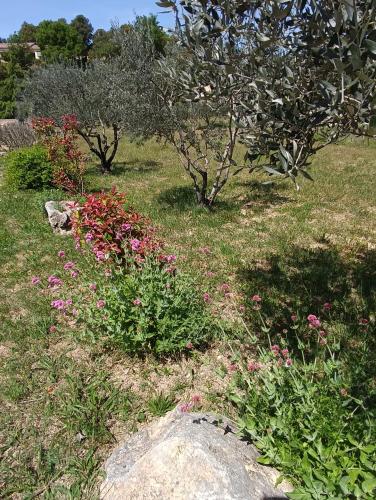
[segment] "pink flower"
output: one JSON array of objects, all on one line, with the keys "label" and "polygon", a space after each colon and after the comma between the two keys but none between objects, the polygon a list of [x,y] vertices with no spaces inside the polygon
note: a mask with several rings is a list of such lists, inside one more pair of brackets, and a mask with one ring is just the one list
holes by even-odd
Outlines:
[{"label": "pink flower", "polygon": [[77,272],[79,271],[72,271],[71,273],[71,277],[73,278],[77,278],[79,273]]},{"label": "pink flower", "polygon": [[79,241],[76,241],[75,245],[75,249],[78,251],[81,251],[81,245]]},{"label": "pink flower", "polygon": [[323,309],[327,311],[331,310],[332,308],[332,304],[328,302],[327,302],[323,304]]},{"label": "pink flower", "polygon": [[251,300],[254,302],[258,303],[262,301],[262,298],[258,295],[256,294],[252,296]]},{"label": "pink flower", "polygon": [[291,358],[287,358],[286,361],[285,365],[287,366],[285,367],[288,367],[292,365],[292,360]]},{"label": "pink flower", "polygon": [[103,299],[99,299],[101,300],[98,300],[96,304],[97,308],[103,308],[105,305],[105,301]]},{"label": "pink flower", "polygon": [[72,311],[72,315],[74,316],[78,316],[78,314],[79,314],[77,309],[75,308],[73,308]]},{"label": "pink flower", "polygon": [[287,358],[289,354],[289,350],[286,348],[281,351],[283,357],[286,358]]},{"label": "pink flower", "polygon": [[228,367],[228,371],[230,372],[234,372],[237,371],[237,367],[238,368],[236,364],[235,363],[231,363]]},{"label": "pink flower", "polygon": [[206,292],[203,295],[203,299],[205,303],[209,303],[211,300],[210,294]]},{"label": "pink flower", "polygon": [[68,306],[69,306],[73,304],[73,303],[72,299],[68,299],[68,301],[67,299],[65,303],[67,307]]},{"label": "pink flower", "polygon": [[369,322],[369,320],[365,318],[361,318],[359,321],[359,324],[362,325],[367,325]]},{"label": "pink flower", "polygon": [[103,261],[106,259],[106,255],[103,251],[97,250],[95,252],[96,259],[98,262]]},{"label": "pink flower", "polygon": [[272,351],[276,353],[279,353],[280,349],[281,348],[277,345],[272,345],[271,348]]},{"label": "pink flower", "polygon": [[40,284],[41,281],[39,277],[37,276],[33,276],[31,280],[31,282],[33,285],[37,285]]},{"label": "pink flower", "polygon": [[308,315],[307,319],[309,323],[310,328],[319,328],[321,325],[320,319],[315,316],[316,315],[311,314],[309,315]]},{"label": "pink flower", "polygon": [[64,258],[65,256],[65,252],[62,250],[60,250],[57,255],[58,255],[59,258]]},{"label": "pink flower", "polygon": [[207,255],[211,253],[211,251],[209,247],[202,247],[198,249],[199,252],[203,254],[206,254]]},{"label": "pink flower", "polygon": [[326,345],[327,343],[327,339],[326,339],[322,337],[319,339],[319,344],[322,345]]},{"label": "pink flower", "polygon": [[188,342],[186,345],[187,350],[188,349],[192,349],[193,347],[193,346],[192,342]]},{"label": "pink flower", "polygon": [[137,299],[133,300],[133,304],[136,306],[140,306],[142,303],[140,299],[139,298],[135,298]]},{"label": "pink flower", "polygon": [[88,244],[89,242],[94,240],[94,236],[93,234],[89,232],[89,234],[88,232],[85,236],[85,240]]},{"label": "pink flower", "polygon": [[191,399],[191,402],[194,404],[196,404],[200,402],[201,401],[201,397],[198,395],[193,395]]},{"label": "pink flower", "polygon": [[227,283],[223,283],[220,287],[220,289],[224,294],[228,294],[230,291],[230,287]]},{"label": "pink flower", "polygon": [[57,331],[57,327],[55,325],[51,325],[49,328],[49,333],[55,333]]},{"label": "pink flower", "polygon": [[180,411],[184,413],[189,412],[193,405],[191,404],[193,403],[186,403],[184,404],[179,407]]},{"label": "pink flower", "polygon": [[297,315],[293,314],[292,316],[291,314],[291,319],[294,323],[297,319]]},{"label": "pink flower", "polygon": [[61,286],[62,284],[62,280],[54,275],[50,275],[48,278],[49,287],[52,288],[52,287],[56,288]]},{"label": "pink flower", "polygon": [[126,232],[131,231],[132,227],[131,224],[127,223],[125,223],[121,225],[121,230]]},{"label": "pink flower", "polygon": [[96,283],[92,283],[89,285],[89,289],[93,291],[96,291],[97,287]]},{"label": "pink flower", "polygon": [[170,267],[166,268],[166,272],[170,274],[173,274],[176,270],[176,266],[168,266]]},{"label": "pink flower", "polygon": [[63,310],[65,308],[65,304],[64,300],[58,299],[53,301],[52,300],[51,305],[52,307],[58,310]]},{"label": "pink flower", "polygon": [[137,252],[139,249],[141,245],[141,241],[137,239],[132,239],[130,242],[132,251]]},{"label": "pink flower", "polygon": [[177,258],[176,255],[167,255],[164,260],[168,263],[170,264],[175,262]]},{"label": "pink flower", "polygon": [[247,370],[251,372],[254,372],[260,369],[261,368],[261,364],[257,362],[252,361],[250,362],[249,362],[247,366]]},{"label": "pink flower", "polygon": [[206,274],[206,277],[211,278],[215,276],[215,273],[211,271],[208,271],[204,274]]},{"label": "pink flower", "polygon": [[74,268],[75,267],[75,263],[71,261],[67,262],[64,266],[64,270],[70,270]]}]

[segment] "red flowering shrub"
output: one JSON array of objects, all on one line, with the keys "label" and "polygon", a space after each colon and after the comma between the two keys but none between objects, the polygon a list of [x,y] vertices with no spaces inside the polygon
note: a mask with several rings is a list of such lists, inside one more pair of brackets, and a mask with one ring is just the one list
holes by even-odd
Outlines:
[{"label": "red flowering shrub", "polygon": [[78,136],[77,131],[78,124],[77,119],[74,115],[64,115],[62,118],[62,124],[60,127],[52,118],[34,118],[31,125],[38,135],[41,142],[47,148],[49,159],[54,166],[53,177],[53,181],[54,185],[67,191],[73,193],[84,193],[84,187],[83,179],[86,167],[86,157],[79,149],[77,143]]},{"label": "red flowering shrub", "polygon": [[148,219],[126,206],[126,198],[124,193],[118,193],[114,187],[110,193],[99,193],[87,196],[86,200],[80,210],[76,212],[73,222],[73,233],[78,246],[85,242],[90,246],[98,261],[103,261],[115,257],[121,260],[131,259],[137,262],[143,262],[145,256],[155,253],[162,248],[161,242],[155,239],[155,230]]}]

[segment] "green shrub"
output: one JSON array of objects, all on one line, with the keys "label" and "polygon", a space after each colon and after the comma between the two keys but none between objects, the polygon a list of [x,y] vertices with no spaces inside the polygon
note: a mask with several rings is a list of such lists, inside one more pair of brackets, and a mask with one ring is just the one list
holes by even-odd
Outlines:
[{"label": "green shrub", "polygon": [[[297,487],[288,497],[302,500],[332,498],[354,498],[375,499],[376,481],[376,446],[374,441],[376,422],[374,380],[371,375],[372,369],[364,362],[374,334],[370,321],[364,317],[353,329],[353,345],[351,366],[337,334],[331,329],[329,314],[324,321],[313,314],[308,315],[305,322],[298,322],[298,315],[293,316],[290,330],[279,336],[279,344],[272,345],[266,321],[261,312],[260,297],[256,295],[252,298],[262,321],[260,328],[269,342],[269,349],[259,348],[258,360],[241,360],[234,377],[230,398],[237,407],[239,414],[239,427],[244,436],[248,437],[262,452],[261,463],[275,465]],[[367,390],[363,392],[363,382],[367,377],[371,380]],[[290,332],[296,338],[294,343],[289,338]],[[357,340],[358,330],[361,330],[361,340]],[[357,365],[358,371],[348,368]]]},{"label": "green shrub", "polygon": [[26,189],[40,189],[52,186],[52,166],[48,158],[47,152],[45,148],[38,145],[19,149],[7,154],[4,160],[5,174],[5,181],[8,187],[21,190]]},{"label": "green shrub", "polygon": [[172,273],[157,260],[149,259],[140,267],[134,266],[129,272],[121,268],[113,272],[111,280],[102,286],[98,285],[95,300],[87,311],[82,311],[84,320],[88,326],[88,332],[95,338],[105,338],[107,342],[121,348],[126,352],[141,354],[151,352],[160,355],[177,353],[183,350],[205,345],[218,329],[218,325],[207,309],[203,299],[197,292],[193,283],[186,275]]}]

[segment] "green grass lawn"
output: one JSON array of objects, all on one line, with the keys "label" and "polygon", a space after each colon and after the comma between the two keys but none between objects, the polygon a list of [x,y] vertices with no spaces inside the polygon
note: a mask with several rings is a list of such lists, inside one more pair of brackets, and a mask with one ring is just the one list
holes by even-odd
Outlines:
[{"label": "green grass lawn", "polygon": [[[32,275],[48,275],[56,271],[57,252],[61,249],[77,261],[71,238],[52,235],[43,208],[45,200],[63,198],[58,191],[10,193],[3,186],[0,191],[0,336],[1,451],[0,488],[5,498],[96,498],[103,460],[118,440],[193,395],[200,394],[203,409],[236,416],[224,397],[228,380],[224,369],[233,359],[227,342],[218,342],[205,353],[194,352],[191,357],[159,363],[151,358],[140,360],[79,343],[74,337],[74,330],[48,331],[54,320],[48,300],[30,284]],[[299,309],[303,314],[316,311],[323,302],[329,301],[336,306],[335,329],[345,331],[349,317],[369,317],[374,322],[376,274],[376,146],[363,141],[353,140],[321,150],[313,162],[314,183],[302,180],[300,192],[287,182],[270,185],[261,184],[265,178],[243,172],[225,187],[214,210],[210,212],[195,206],[193,192],[176,155],[170,147],[149,141],[141,146],[124,140],[112,175],[100,176],[93,164],[88,175],[89,190],[109,189],[113,185],[127,193],[130,204],[153,220],[169,248],[177,254],[179,265],[195,275],[202,290],[217,296],[213,307],[230,320],[241,298],[257,293],[265,297],[266,311],[278,329],[283,323],[282,311]],[[230,301],[223,299],[217,290],[222,283],[229,283],[232,293]],[[370,368],[368,384],[376,384],[374,368]],[[205,275],[207,270],[215,274],[210,278]],[[354,346],[343,344],[350,351]],[[249,313],[250,329],[253,324]]]}]

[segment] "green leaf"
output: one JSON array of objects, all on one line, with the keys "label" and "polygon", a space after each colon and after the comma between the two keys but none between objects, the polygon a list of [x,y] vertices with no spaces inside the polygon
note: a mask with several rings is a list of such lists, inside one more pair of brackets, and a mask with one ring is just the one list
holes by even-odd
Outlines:
[{"label": "green leaf", "polygon": [[370,40],[371,39],[367,39],[363,42],[368,51],[370,52],[375,55],[376,55],[376,41]]},{"label": "green leaf", "polygon": [[371,493],[376,487],[376,477],[374,478],[368,479],[364,481],[363,480],[362,487],[363,491],[366,493]]}]

